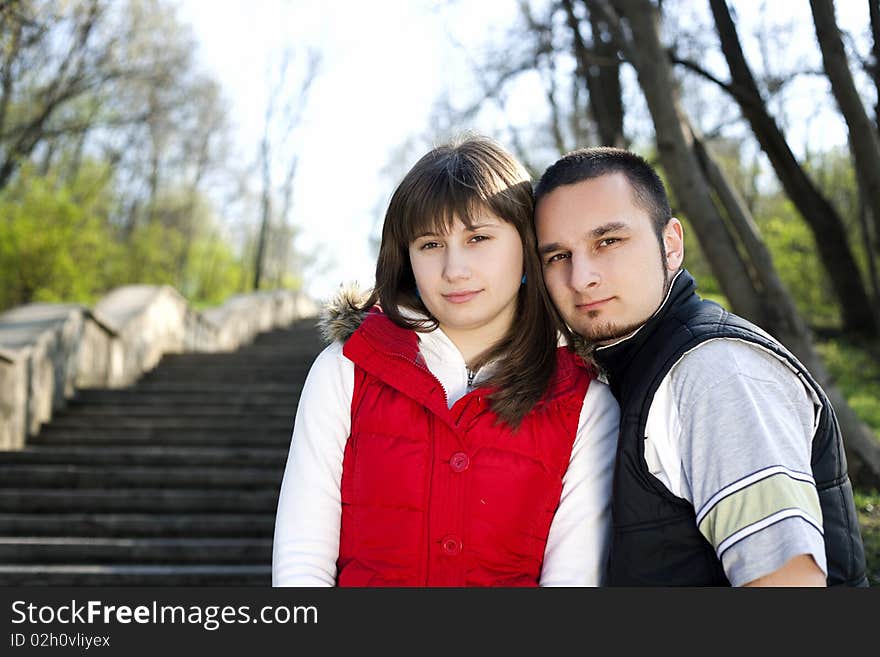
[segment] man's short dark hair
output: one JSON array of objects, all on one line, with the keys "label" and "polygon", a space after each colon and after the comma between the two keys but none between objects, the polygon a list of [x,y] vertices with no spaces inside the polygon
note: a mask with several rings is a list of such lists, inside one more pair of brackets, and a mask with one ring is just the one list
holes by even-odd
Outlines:
[{"label": "man's short dark hair", "polygon": [[535,189],[535,204],[539,203],[542,198],[560,186],[573,184],[611,174],[622,173],[627,179],[632,190],[635,203],[647,212],[651,220],[662,249],[663,231],[672,215],[671,209],[664,185],[657,173],[641,156],[623,149],[608,147],[595,147],[575,150],[567,154],[547,169],[540,179]]}]

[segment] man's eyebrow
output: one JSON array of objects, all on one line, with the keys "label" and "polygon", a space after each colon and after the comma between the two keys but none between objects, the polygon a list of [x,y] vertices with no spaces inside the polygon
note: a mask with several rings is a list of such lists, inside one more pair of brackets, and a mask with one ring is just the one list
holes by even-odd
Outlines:
[{"label": "man's eyebrow", "polygon": [[538,250],[539,254],[544,254],[564,249],[564,246],[558,242],[548,243],[549,244],[539,245]]},{"label": "man's eyebrow", "polygon": [[[627,230],[630,226],[625,222],[617,221],[607,223],[592,230],[587,233],[586,237],[594,239],[600,238],[608,233],[621,230]],[[568,248],[561,242],[546,243],[548,244],[539,245],[538,250],[539,254],[544,254],[556,251],[565,250]]]},{"label": "man's eyebrow", "polygon": [[618,221],[616,222],[609,222],[590,231],[589,235],[594,238],[599,238],[610,232],[627,229],[628,228],[628,224],[624,222]]}]

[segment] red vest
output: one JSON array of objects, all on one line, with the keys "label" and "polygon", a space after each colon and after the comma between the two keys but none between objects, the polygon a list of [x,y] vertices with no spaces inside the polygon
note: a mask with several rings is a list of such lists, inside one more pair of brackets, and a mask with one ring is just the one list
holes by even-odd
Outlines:
[{"label": "red vest", "polygon": [[338,574],[339,586],[537,586],[549,528],[558,504],[583,402],[591,377],[580,359],[563,348],[557,351],[557,369],[544,397],[523,420],[516,434],[499,422],[489,406],[486,388],[475,389],[448,408],[444,389],[419,357],[417,333],[397,327],[381,313],[371,313],[344,345],[344,353],[356,366],[351,412],[351,434],[345,447],[341,487],[342,511]]}]

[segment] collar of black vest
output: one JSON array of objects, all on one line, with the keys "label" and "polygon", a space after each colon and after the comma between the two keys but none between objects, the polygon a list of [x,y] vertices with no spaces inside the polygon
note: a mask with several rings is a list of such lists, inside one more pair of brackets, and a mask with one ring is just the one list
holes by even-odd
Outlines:
[{"label": "collar of black vest", "polygon": [[696,281],[687,270],[682,269],[677,273],[663,302],[656,312],[638,329],[632,334],[610,345],[597,347],[592,355],[607,378],[613,392],[617,395],[621,381],[634,358],[654,335],[659,327],[669,315],[673,313],[683,304],[694,296],[697,286]]}]

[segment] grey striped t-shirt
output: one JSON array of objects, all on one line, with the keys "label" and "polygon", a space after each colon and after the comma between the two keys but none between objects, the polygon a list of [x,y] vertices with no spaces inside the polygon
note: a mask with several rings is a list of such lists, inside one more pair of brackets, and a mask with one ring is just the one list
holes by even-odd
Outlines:
[{"label": "grey striped t-shirt", "polygon": [[811,445],[819,411],[818,400],[790,367],[768,351],[752,343],[726,338],[706,342],[689,352],[669,371],[653,399],[646,428],[645,456],[650,471],[676,495],[694,504],[699,530],[715,548],[730,582],[737,587],[776,570],[797,554],[810,554],[827,575],[821,512],[810,465]]}]

